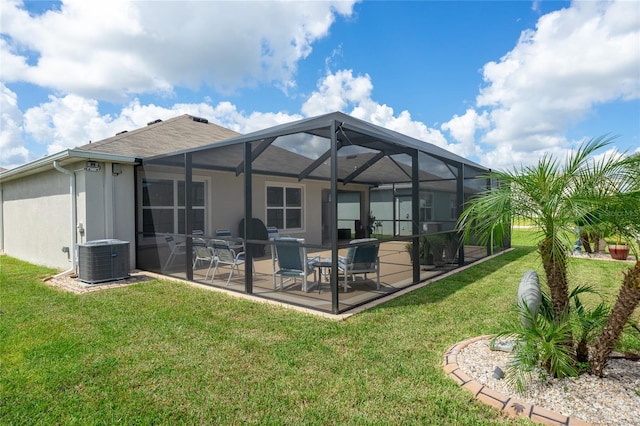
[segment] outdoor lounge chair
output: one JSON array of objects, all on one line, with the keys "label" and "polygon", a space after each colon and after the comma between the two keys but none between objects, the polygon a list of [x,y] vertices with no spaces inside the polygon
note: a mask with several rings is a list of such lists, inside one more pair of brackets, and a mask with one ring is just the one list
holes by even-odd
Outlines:
[{"label": "outdoor lounge chair", "polygon": [[313,272],[315,281],[315,271],[314,262],[319,261],[319,256],[311,259],[307,258],[306,247],[302,246],[303,240],[288,237],[274,238],[275,256],[274,256],[277,269],[274,264],[273,280],[274,288],[276,290],[276,276],[280,275],[280,289],[284,288],[284,277],[292,278],[295,284],[296,278],[302,278],[302,291],[306,292],[309,290],[307,277]]},{"label": "outdoor lounge chair", "polygon": [[347,290],[348,276],[352,277],[356,274],[364,274],[365,280],[368,273],[376,273],[376,281],[378,291],[380,287],[380,268],[378,252],[379,252],[379,244],[375,238],[366,238],[353,240],[348,244],[356,244],[370,242],[376,242],[376,244],[360,245],[355,245],[348,248],[346,256],[338,258],[338,270],[344,274],[344,280],[343,284],[345,293]]},{"label": "outdoor lounge chair", "polygon": [[229,245],[229,241],[217,239],[211,241],[211,248],[213,249],[215,265],[211,280],[212,282],[219,267],[225,265],[230,267],[230,270],[226,285],[229,285],[231,278],[232,278],[234,269],[240,272],[239,265],[243,265],[245,262],[245,252],[240,252],[236,253]]}]

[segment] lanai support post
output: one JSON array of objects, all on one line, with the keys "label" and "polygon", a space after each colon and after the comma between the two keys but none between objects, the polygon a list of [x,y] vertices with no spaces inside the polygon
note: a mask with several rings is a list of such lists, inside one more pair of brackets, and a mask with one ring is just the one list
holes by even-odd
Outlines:
[{"label": "lanai support post", "polygon": [[417,283],[420,282],[420,270],[419,247],[420,232],[419,215],[419,194],[420,190],[419,171],[419,154],[417,150],[413,150],[411,154],[412,158],[412,204],[411,208],[412,212],[412,230],[413,240],[412,249],[412,257],[414,260],[412,264],[413,270],[413,283]]},{"label": "lanai support post", "polygon": [[331,161],[330,165],[331,171],[331,200],[330,204],[331,216],[330,220],[331,256],[332,263],[330,280],[331,284],[332,298],[332,314],[339,314],[338,267],[338,251],[337,228],[337,180],[338,176],[337,151],[337,123],[332,119],[330,128],[331,142]]},{"label": "lanai support post", "polygon": [[[463,211],[464,207],[464,180],[465,176],[464,172],[465,166],[461,162],[458,166],[457,180],[456,209],[456,220],[458,220]],[[457,237],[461,243],[458,252],[458,265],[463,267],[465,260],[464,245],[464,241],[462,238],[462,232],[458,232]]]},{"label": "lanai support post", "polygon": [[193,212],[192,208],[193,204],[192,198],[193,194],[192,175],[192,153],[184,153],[184,160],[185,186],[185,247],[186,252],[185,257],[185,268],[186,278],[189,282],[193,280],[193,270],[189,254],[193,253],[192,237],[193,225]]},{"label": "lanai support post", "polygon": [[252,187],[252,147],[251,142],[245,142],[243,146],[244,148],[244,187],[245,205],[244,214],[245,218],[244,223],[245,251],[245,291],[248,295],[253,293],[253,266],[252,251],[247,240],[254,235],[252,228]]}]

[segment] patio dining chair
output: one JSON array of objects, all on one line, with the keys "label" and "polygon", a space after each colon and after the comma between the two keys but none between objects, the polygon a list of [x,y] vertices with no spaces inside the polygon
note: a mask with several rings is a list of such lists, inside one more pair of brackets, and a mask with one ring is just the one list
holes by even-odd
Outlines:
[{"label": "patio dining chair", "polygon": [[279,229],[273,226],[268,226],[267,229],[269,240],[274,240],[274,239],[279,237]]},{"label": "patio dining chair", "polygon": [[208,247],[204,239],[198,238],[193,238],[193,248],[194,258],[192,267],[194,271],[198,265],[203,262],[208,262],[208,268],[205,277],[205,281],[214,263],[215,259],[212,249]]},{"label": "patio dining chair", "polygon": [[232,234],[230,230],[226,229],[216,229],[215,233],[215,237],[219,239],[228,239],[232,238]]},{"label": "patio dining chair", "polygon": [[314,275],[314,282],[316,277],[314,263],[320,259],[319,255],[310,259],[307,256],[306,248],[302,245],[305,240],[287,237],[273,239],[275,249],[273,279],[274,289],[276,289],[276,276],[280,275],[280,289],[284,288],[284,278],[293,279],[294,285],[297,277],[302,279],[302,291],[308,292],[308,282],[307,278],[312,272]]},{"label": "patio dining chair", "polygon": [[229,241],[217,239],[213,239],[210,246],[213,250],[215,267],[211,278],[212,282],[219,267],[222,266],[229,266],[230,270],[226,285],[229,285],[231,279],[235,268],[239,275],[240,271],[239,266],[245,264],[245,253],[241,251],[237,253],[229,246]]},{"label": "patio dining chair", "polygon": [[348,244],[356,244],[369,242],[372,244],[362,245],[355,245],[348,248],[346,256],[338,258],[338,270],[344,274],[344,280],[343,282],[344,292],[347,292],[347,284],[349,275],[353,278],[355,274],[364,274],[364,278],[367,279],[367,273],[376,273],[376,287],[379,291],[380,285],[380,266],[378,252],[379,254],[379,243],[377,239],[372,238],[359,239],[353,240]]},{"label": "patio dining chair", "polygon": [[[267,228],[266,226],[269,241],[272,243],[277,238],[279,238],[279,229],[273,226],[268,226]],[[273,257],[274,250],[272,245],[268,245],[266,248],[272,256]]]},{"label": "patio dining chair", "polygon": [[169,248],[170,252],[168,257],[162,269],[163,270],[167,270],[173,263],[177,257],[186,254],[186,245],[182,242],[177,242],[172,236],[168,235],[164,237],[164,238]]}]

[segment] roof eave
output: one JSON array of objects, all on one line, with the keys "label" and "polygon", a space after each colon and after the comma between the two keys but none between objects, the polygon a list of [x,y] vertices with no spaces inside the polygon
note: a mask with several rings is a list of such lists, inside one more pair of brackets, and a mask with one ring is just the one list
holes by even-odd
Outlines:
[{"label": "roof eave", "polygon": [[142,162],[138,158],[116,154],[111,154],[102,152],[73,149],[68,149],[54,154],[49,155],[9,170],[0,173],[0,181],[7,181],[30,175],[49,169],[53,169],[53,162],[55,161],[67,163],[80,160],[109,162],[134,165]]}]

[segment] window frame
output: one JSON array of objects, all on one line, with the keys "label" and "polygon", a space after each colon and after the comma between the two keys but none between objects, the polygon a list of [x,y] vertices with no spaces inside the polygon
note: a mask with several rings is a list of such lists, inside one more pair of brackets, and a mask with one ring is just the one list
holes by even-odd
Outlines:
[{"label": "window frame", "polygon": [[458,208],[457,198],[457,194],[453,193],[450,193],[449,196],[450,217],[450,219],[455,220],[459,219],[458,218],[457,212]]},{"label": "window frame", "polygon": [[[185,183],[184,178],[172,175],[158,174],[154,174],[149,176],[141,176],[139,181],[140,189],[139,203],[140,209],[139,224],[139,228],[144,236],[150,237],[152,236],[144,231],[144,221],[145,211],[160,210],[169,210],[173,212],[172,228],[171,232],[163,232],[155,231],[154,234],[170,234],[181,235],[185,233],[180,231],[180,222],[181,210],[183,218],[186,211],[186,203],[180,204],[180,185]],[[144,187],[146,181],[171,181],[172,185],[172,205],[145,206]],[[205,177],[193,176],[192,181],[195,184],[203,184],[203,205],[192,205],[192,210],[203,210],[203,232],[207,233],[208,223],[207,213],[209,202],[209,196],[207,190],[209,186],[209,179]]]},{"label": "window frame", "polygon": [[[270,210],[282,210],[283,214],[283,227],[278,227],[278,230],[296,232],[304,232],[306,224],[306,185],[292,183],[267,181],[265,184],[265,196],[264,200],[265,214],[265,224],[269,227],[268,219]],[[269,193],[269,188],[280,188],[283,192],[283,206],[269,206],[269,201],[268,197]],[[300,207],[295,206],[287,207],[286,190],[288,189],[296,189],[300,190]],[[300,227],[287,227],[287,210],[295,210],[300,210]]]}]

